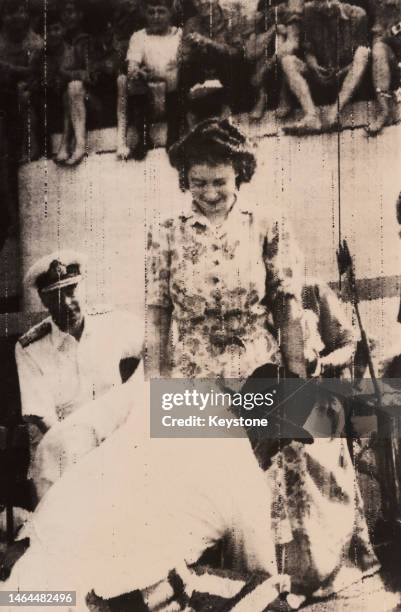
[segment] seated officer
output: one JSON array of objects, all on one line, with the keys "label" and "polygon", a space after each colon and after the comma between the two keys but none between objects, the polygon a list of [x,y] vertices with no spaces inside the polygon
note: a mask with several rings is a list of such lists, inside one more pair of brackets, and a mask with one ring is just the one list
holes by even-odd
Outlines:
[{"label": "seated officer", "polygon": [[26,283],[37,290],[41,300],[50,315],[20,338],[16,348],[16,357],[19,379],[23,417],[30,425],[33,452],[42,434],[83,405],[121,384],[120,363],[123,359],[133,357],[140,359],[142,340],[136,319],[127,313],[107,311],[92,313],[87,311],[83,290],[83,257],[72,252],[66,251],[45,256],[34,264],[27,274]]}]

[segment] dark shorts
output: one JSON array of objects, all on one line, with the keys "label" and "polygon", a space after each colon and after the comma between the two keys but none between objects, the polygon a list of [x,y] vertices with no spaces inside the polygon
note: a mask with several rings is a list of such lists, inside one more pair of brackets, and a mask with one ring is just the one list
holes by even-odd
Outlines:
[{"label": "dark shorts", "polygon": [[86,99],[87,99],[88,115],[87,121],[88,129],[99,129],[116,126],[117,116],[117,75],[107,76],[109,75],[102,75],[95,84],[86,87],[87,94]]},{"label": "dark shorts", "polygon": [[[150,92],[145,90],[141,93],[138,92],[128,97],[127,111],[129,123],[135,123],[139,118],[140,122],[144,119],[151,121],[153,120],[152,113],[151,99]],[[165,107],[166,115],[165,119],[168,121],[172,116],[180,114],[182,105],[182,97],[178,91],[166,93]]]},{"label": "dark shorts", "polygon": [[330,81],[322,81],[316,77],[316,75],[305,65],[305,75],[309,85],[312,96],[316,104],[332,104],[337,100],[338,94],[342,86],[347,74],[345,71],[341,72],[338,76],[334,76]]}]

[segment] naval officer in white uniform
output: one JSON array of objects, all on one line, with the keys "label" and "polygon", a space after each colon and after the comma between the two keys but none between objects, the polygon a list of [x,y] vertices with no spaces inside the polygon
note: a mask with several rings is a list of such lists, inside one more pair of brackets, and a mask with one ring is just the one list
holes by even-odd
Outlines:
[{"label": "naval officer in white uniform", "polygon": [[[139,319],[128,313],[102,309],[102,312],[90,312],[86,306],[84,287],[84,273],[85,257],[70,250],[47,255],[33,265],[25,279],[27,285],[36,289],[49,316],[21,337],[16,345],[16,357],[19,379],[23,417],[31,425],[32,459],[38,442],[42,434],[92,400],[96,399],[122,383],[120,372],[120,362],[126,358],[141,358],[143,339],[143,324]],[[32,473],[34,480],[39,476]]]}]

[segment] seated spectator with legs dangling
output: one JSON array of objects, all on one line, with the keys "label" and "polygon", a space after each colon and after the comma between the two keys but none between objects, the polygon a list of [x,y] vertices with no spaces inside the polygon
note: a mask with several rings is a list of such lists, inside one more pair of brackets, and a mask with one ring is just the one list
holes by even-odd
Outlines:
[{"label": "seated spectator with legs dangling", "polygon": [[368,126],[368,133],[375,136],[383,129],[390,119],[390,104],[394,89],[398,88],[400,81],[399,63],[401,59],[401,0],[371,0],[370,11],[373,17],[372,67],[373,75],[373,82],[378,105],[378,112],[376,117]]},{"label": "seated spectator with legs dangling", "polygon": [[99,129],[115,126],[116,122],[116,106],[118,102],[117,89],[117,81],[121,65],[120,48],[115,45],[114,29],[106,11],[101,14],[97,20],[97,32],[91,35],[90,40],[88,57],[89,75],[89,80],[86,86],[86,97],[88,116],[88,126]]},{"label": "seated spectator with legs dangling", "polygon": [[300,53],[284,54],[281,60],[282,69],[289,87],[300,103],[305,116],[300,121],[285,127],[286,132],[299,134],[318,132],[323,127],[312,95],[314,91],[325,93],[331,105],[327,117],[327,127],[332,129],[338,127],[340,113],[357,91],[361,84],[369,63],[369,52],[367,34],[367,18],[364,9],[334,0],[314,0],[305,4],[304,15],[304,33]]},{"label": "seated spectator with legs dangling", "polygon": [[1,197],[5,212],[3,219],[4,226],[8,226],[8,233],[15,233],[18,222],[17,169],[18,161],[36,160],[40,154],[38,138],[38,129],[37,114],[32,96],[34,85],[34,74],[33,65],[43,46],[42,38],[30,30],[28,4],[17,0],[4,0],[0,6],[1,29],[0,34],[0,153]]},{"label": "seated spectator with legs dangling", "polygon": [[[20,126],[25,128],[22,155],[23,160],[34,160],[39,156],[39,148],[37,128],[37,116],[33,109],[31,93],[34,75],[32,66],[35,58],[40,52],[43,46],[43,42],[40,36],[34,33],[30,28],[28,4],[17,0],[4,0],[1,5],[0,58],[1,84],[0,102],[4,117],[9,124],[15,118]],[[15,117],[15,109],[20,109],[19,117]]]},{"label": "seated spectator with legs dangling", "polygon": [[134,159],[143,161],[148,151],[154,147],[150,134],[151,122],[166,116],[167,125],[167,149],[178,139],[180,122],[178,86],[178,56],[182,33],[180,29],[172,25],[173,15],[173,0],[146,0],[145,9],[146,28],[134,33],[130,40],[127,57],[128,73],[126,87],[122,76],[120,79],[119,99],[124,95],[128,97],[129,106],[133,111],[138,140],[132,152],[128,149],[126,136],[127,122],[123,107],[118,109],[118,158],[125,158],[131,154]]},{"label": "seated spectator with legs dangling", "polygon": [[114,9],[112,17],[113,39],[113,46],[118,55],[119,59],[117,82],[117,159],[122,160],[128,159],[130,155],[130,149],[127,142],[127,130],[128,126],[127,107],[128,98],[127,91],[127,55],[129,42],[133,34],[142,28],[144,24],[143,13],[141,5],[139,0],[117,0]]},{"label": "seated spectator with legs dangling", "polygon": [[118,99],[117,81],[121,64],[121,41],[117,40],[106,12],[99,15],[96,34],[89,36],[82,30],[83,14],[77,2],[67,0],[59,17],[58,11],[50,12],[47,22],[49,41],[49,65],[54,67],[54,72],[57,77],[54,82],[50,81],[50,92],[58,99],[62,98],[63,116],[63,134],[61,144],[55,159],[57,163],[73,166],[79,164],[85,155],[88,115],[94,127],[103,128],[115,124]]},{"label": "seated spectator with legs dangling", "polygon": [[241,24],[236,19],[220,6],[219,0],[194,0],[194,5],[198,13],[186,22],[183,32],[183,41],[181,55],[180,84],[188,99],[192,113],[196,115],[196,120],[207,118],[208,115],[227,114],[237,102],[238,86],[243,66],[244,54],[244,42],[241,29]]},{"label": "seated spectator with legs dangling", "polygon": [[246,56],[253,65],[252,85],[256,88],[256,103],[250,115],[251,120],[257,121],[262,119],[267,107],[268,99],[270,95],[270,87],[277,79],[281,81],[278,105],[276,116],[281,119],[285,118],[292,110],[288,88],[280,73],[279,55],[293,53],[298,50],[300,29],[303,15],[304,0],[289,0],[285,2],[278,2],[274,7],[269,0],[261,0],[258,5],[258,10],[255,21],[255,28],[246,41]]},{"label": "seated spectator with legs dangling", "polygon": [[[82,12],[77,1],[67,0],[62,7],[60,19],[56,8],[47,25],[52,45],[59,46],[58,54],[50,50],[48,56],[54,56],[55,64],[55,81],[58,85],[54,88],[50,82],[54,94],[61,88],[63,101],[63,131],[61,143],[55,159],[57,163],[73,166],[79,164],[85,156],[86,148],[86,110],[85,101],[86,93],[85,86],[89,81],[89,67],[88,63],[89,47],[89,37],[82,31]],[[63,34],[63,43],[59,35],[60,27]]]}]

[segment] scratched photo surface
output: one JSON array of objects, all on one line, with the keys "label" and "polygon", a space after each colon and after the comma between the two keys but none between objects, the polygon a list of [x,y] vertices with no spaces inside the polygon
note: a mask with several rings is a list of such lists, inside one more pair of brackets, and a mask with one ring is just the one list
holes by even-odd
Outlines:
[{"label": "scratched photo surface", "polygon": [[[401,607],[401,346],[401,0],[0,0],[0,608],[28,605],[40,610],[51,605],[84,612],[207,612],[285,610],[386,612]],[[228,407],[212,404],[219,393],[231,402]]]}]

